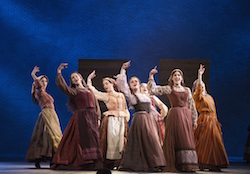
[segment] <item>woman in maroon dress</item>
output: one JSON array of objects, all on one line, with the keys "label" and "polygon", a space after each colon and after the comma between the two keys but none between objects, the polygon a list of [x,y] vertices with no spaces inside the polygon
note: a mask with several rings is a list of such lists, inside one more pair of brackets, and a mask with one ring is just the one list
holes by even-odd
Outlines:
[{"label": "woman in maroon dress", "polygon": [[70,77],[71,84],[70,87],[67,85],[61,73],[61,70],[67,67],[68,63],[62,63],[57,70],[57,74],[56,83],[59,88],[62,92],[68,96],[68,104],[69,108],[73,111],[73,115],[68,124],[64,132],[63,137],[57,151],[53,157],[51,169],[60,169],[77,170],[81,169],[86,170],[96,170],[102,167],[102,157],[100,149],[99,140],[98,121],[98,117],[100,120],[100,111],[98,103],[95,98],[91,90],[87,86],[82,77],[78,72],[73,72]]}]

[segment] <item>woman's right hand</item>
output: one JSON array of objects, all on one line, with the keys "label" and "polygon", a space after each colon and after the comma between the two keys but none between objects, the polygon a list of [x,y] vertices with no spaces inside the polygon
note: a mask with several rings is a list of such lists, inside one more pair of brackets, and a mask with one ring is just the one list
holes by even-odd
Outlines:
[{"label": "woman's right hand", "polygon": [[96,78],[95,69],[94,72],[93,70],[91,74],[89,74],[88,79],[90,79],[90,80],[94,78],[95,76]]},{"label": "woman's right hand", "polygon": [[129,66],[130,68],[130,64],[131,60],[129,61],[128,61],[124,63],[123,64],[121,68],[126,70]]},{"label": "woman's right hand", "polygon": [[31,74],[31,75],[35,75],[36,73],[40,71],[38,66],[35,66],[32,71]]},{"label": "woman's right hand", "polygon": [[150,71],[150,75],[153,75],[159,72],[158,71],[156,68],[158,67],[156,66]]},{"label": "woman's right hand", "polygon": [[200,64],[200,67],[198,71],[198,75],[203,75],[203,74],[205,71],[204,65]]},{"label": "woman's right hand", "polygon": [[61,63],[58,68],[57,71],[57,73],[61,73],[61,70],[68,67],[68,63]]}]

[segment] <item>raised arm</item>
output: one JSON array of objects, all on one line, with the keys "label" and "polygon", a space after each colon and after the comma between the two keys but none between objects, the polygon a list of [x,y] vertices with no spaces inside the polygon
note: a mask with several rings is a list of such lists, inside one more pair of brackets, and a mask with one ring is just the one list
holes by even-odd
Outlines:
[{"label": "raised arm", "polygon": [[160,110],[160,113],[162,118],[166,117],[168,111],[168,107],[156,96],[154,95],[152,96],[154,101],[156,105]]},{"label": "raised arm", "polygon": [[95,71],[95,70],[91,73],[90,73],[87,79],[87,84],[88,86],[91,90],[97,99],[98,100],[106,102],[108,101],[108,94],[105,92],[101,92],[96,89],[92,84],[92,79],[96,76]]},{"label": "raised arm", "polygon": [[203,93],[203,88],[205,88],[204,82],[202,80],[202,75],[204,74],[205,70],[204,65],[200,64],[200,68],[198,70],[198,78],[196,84],[193,88],[195,88],[194,91],[193,97],[195,101],[197,101],[202,100],[203,96],[202,91]]},{"label": "raised arm", "polygon": [[76,89],[69,87],[66,82],[62,75],[61,71],[65,68],[67,68],[68,64],[69,63],[61,63],[58,68],[57,71],[56,83],[58,87],[62,92],[68,96],[72,96],[77,94],[77,93]]},{"label": "raised arm", "polygon": [[[39,97],[41,97],[43,89],[42,91],[42,85],[40,81],[36,75],[36,73],[40,71],[38,66],[35,66],[32,71],[31,74],[32,77],[34,81],[32,85],[32,89],[31,93],[33,94],[36,90],[36,95]],[[33,102],[36,103],[36,102],[37,101]],[[36,100],[35,98],[34,100]]]},{"label": "raised arm", "polygon": [[130,62],[132,61],[127,61],[129,62],[125,62],[122,66],[120,72],[121,73],[116,76],[116,81],[118,89],[122,92],[127,100],[132,104],[136,104],[137,102],[135,96],[133,95],[132,94],[129,87],[127,80],[126,69],[130,66]]},{"label": "raised arm", "polygon": [[156,70],[157,66],[156,66],[150,71],[149,76],[149,78],[147,86],[150,94],[155,95],[157,95],[170,94],[172,90],[171,89],[169,85],[163,86],[156,85],[154,78],[154,74],[158,73],[157,68]]},{"label": "raised arm", "polygon": [[38,79],[36,75],[36,73],[40,71],[38,66],[35,66],[32,71],[31,74],[32,77],[34,81]]},{"label": "raised arm", "polygon": [[200,67],[198,71],[198,79],[197,84],[202,84],[203,83],[202,78],[203,73],[204,75],[205,70],[204,65],[200,64]]}]

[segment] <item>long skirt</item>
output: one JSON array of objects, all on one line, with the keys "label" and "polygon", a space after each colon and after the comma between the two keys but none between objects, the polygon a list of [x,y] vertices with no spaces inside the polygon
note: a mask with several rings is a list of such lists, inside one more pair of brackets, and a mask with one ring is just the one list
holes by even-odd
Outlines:
[{"label": "long skirt", "polygon": [[[104,116],[100,129],[100,144],[103,156],[104,162],[104,167],[111,169],[115,168],[113,167],[117,167],[120,165],[121,159],[125,149],[125,145],[127,141],[128,127],[129,127],[127,122],[124,118],[124,122],[125,128],[123,134],[124,134],[123,138],[122,136],[123,146],[121,154],[121,157],[115,159],[111,159],[107,157],[108,141],[108,134],[112,134],[108,131],[109,122],[109,118],[114,117],[116,116]],[[113,136],[115,136],[114,134]],[[116,156],[115,154],[114,156]],[[115,127],[114,128],[115,130]]]},{"label": "long skirt", "polygon": [[157,110],[151,110],[151,113],[154,117],[157,124],[159,139],[160,137],[160,143],[163,147],[163,142],[165,138],[165,125],[164,121],[161,116]]},{"label": "long skirt", "polygon": [[165,164],[165,159],[162,148],[160,142],[157,129],[157,125],[153,116],[146,112],[142,111],[140,112],[136,112],[133,116],[132,122],[130,126],[128,137],[128,141],[125,147],[125,151],[119,169],[129,171],[135,171],[140,172],[138,171],[151,172],[156,171],[157,169],[165,167],[166,163]]},{"label": "long skirt", "polygon": [[165,171],[169,172],[186,171],[190,171],[198,169],[198,161],[196,152],[195,147],[195,142],[192,123],[191,110],[186,107],[173,107],[169,110],[169,114],[166,120],[166,127],[165,138],[163,148],[166,160],[166,166]]},{"label": "long skirt", "polygon": [[25,160],[29,162],[44,161],[49,161],[51,160],[52,156],[57,150],[59,144],[62,137],[62,133],[58,117],[54,109],[52,108],[43,108],[40,113],[34,128],[32,135],[27,152]]},{"label": "long skirt", "polygon": [[202,112],[199,116],[197,122],[197,127],[195,130],[196,149],[198,157],[198,160],[200,168],[207,169],[226,168],[229,164],[227,154],[224,145],[222,137],[221,126],[217,119],[217,117],[215,113],[209,112]]},{"label": "long skirt", "polygon": [[102,157],[99,142],[98,118],[96,112],[94,108],[89,108],[87,109],[82,109],[75,112],[69,122],[64,132],[63,137],[58,147],[58,149],[53,158],[52,163],[51,169],[62,170],[96,170],[102,167]]}]

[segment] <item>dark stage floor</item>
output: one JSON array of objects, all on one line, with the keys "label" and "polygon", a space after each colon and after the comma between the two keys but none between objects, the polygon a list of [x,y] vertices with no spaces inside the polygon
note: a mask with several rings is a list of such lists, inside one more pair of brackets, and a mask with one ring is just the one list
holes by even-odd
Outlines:
[{"label": "dark stage floor", "polygon": [[[0,162],[0,173],[3,174],[51,174],[75,174],[79,173],[86,174],[94,174],[97,172],[93,171],[54,171],[49,169],[49,164],[47,163],[41,163],[41,169],[35,169],[35,168],[33,163],[19,162]],[[221,172],[198,171],[195,173],[202,174],[213,174],[217,173],[224,174],[250,174],[250,165],[249,163],[239,162],[231,162],[229,168],[224,169],[223,168]],[[129,172],[122,172],[120,171],[114,170],[113,169],[112,174],[125,174]]]}]

